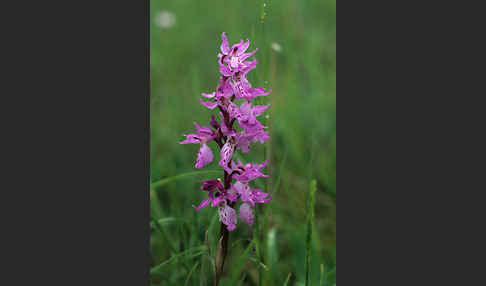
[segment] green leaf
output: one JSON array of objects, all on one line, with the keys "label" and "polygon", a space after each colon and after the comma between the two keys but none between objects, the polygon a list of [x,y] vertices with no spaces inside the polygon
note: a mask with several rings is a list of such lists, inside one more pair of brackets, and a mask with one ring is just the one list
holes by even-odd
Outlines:
[{"label": "green leaf", "polygon": [[150,272],[150,276],[151,275],[155,274],[161,271],[166,265],[170,264],[179,259],[183,260],[182,261],[186,260],[191,259],[200,255],[207,253],[207,247],[205,246],[198,246],[179,253],[175,255],[161,263],[151,268]]},{"label": "green leaf", "polygon": [[220,170],[208,170],[204,171],[197,171],[185,173],[165,178],[153,183],[151,183],[150,188],[151,188],[155,189],[175,180],[176,180],[192,176],[208,174],[222,173],[222,171]]}]

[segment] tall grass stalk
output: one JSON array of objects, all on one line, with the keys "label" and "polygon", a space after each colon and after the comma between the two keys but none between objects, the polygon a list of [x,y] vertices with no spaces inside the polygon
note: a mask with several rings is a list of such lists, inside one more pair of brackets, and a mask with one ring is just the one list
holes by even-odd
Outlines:
[{"label": "tall grass stalk", "polygon": [[319,285],[322,286],[324,285],[324,264],[321,263],[320,266],[320,281]]},{"label": "tall grass stalk", "polygon": [[199,262],[196,262],[192,269],[190,271],[188,275],[184,284],[184,286],[187,286],[192,275],[195,270],[199,264]]},{"label": "tall grass stalk", "polygon": [[[264,79],[266,79],[267,68],[268,64],[266,55],[267,55],[268,46],[266,42],[265,31],[265,18],[266,14],[265,9],[266,5],[264,0],[260,0],[260,20],[259,27],[260,34],[259,36],[261,40],[258,45],[262,47],[261,52],[262,72],[258,72],[262,75],[258,77],[259,85],[268,89],[268,82]],[[265,252],[266,237],[265,232],[265,221],[260,219],[261,215],[265,220],[263,205],[260,205],[255,208],[255,225],[254,234],[256,255],[259,262],[264,264],[263,255]],[[263,190],[268,193],[271,189],[271,179],[272,181],[271,172],[272,168],[271,149],[271,140],[270,138],[264,146],[264,157],[268,159],[269,163],[267,169],[268,179]],[[264,279],[264,275],[262,267],[257,267],[258,273],[258,285],[263,286],[267,279]],[[267,104],[269,99],[258,98],[260,104]],[[265,115],[264,123],[266,126],[270,126],[268,120]],[[272,137],[271,131],[269,130],[269,136]]]},{"label": "tall grass stalk", "polygon": [[250,241],[250,242],[242,254],[241,254],[233,265],[231,282],[230,281],[229,285],[235,285],[244,265],[246,261],[249,256],[251,251],[255,245],[255,241],[254,239]]},{"label": "tall grass stalk", "polygon": [[220,236],[218,244],[218,251],[216,259],[216,281],[215,285],[218,286],[219,284],[220,279],[222,275],[226,258],[228,247],[229,232],[226,227],[227,226],[222,223],[221,222]]},{"label": "tall grass stalk", "polygon": [[283,285],[283,286],[287,286],[289,282],[291,275],[291,273],[289,273]]},{"label": "tall grass stalk", "polygon": [[305,286],[308,286],[310,282],[310,260],[311,246],[312,230],[314,222],[314,206],[315,200],[316,184],[316,180],[312,180],[310,184],[310,188],[309,193],[307,209],[307,222],[306,245],[306,257],[305,280]]},{"label": "tall grass stalk", "polygon": [[[260,236],[261,232],[260,227],[260,220],[259,207],[255,208],[255,222],[254,235],[253,233],[255,244],[255,249],[257,258],[260,262],[262,261],[261,248]],[[262,274],[263,276],[261,267],[257,267],[258,271],[258,281],[259,281],[258,285],[262,285],[262,278],[263,280]]]}]

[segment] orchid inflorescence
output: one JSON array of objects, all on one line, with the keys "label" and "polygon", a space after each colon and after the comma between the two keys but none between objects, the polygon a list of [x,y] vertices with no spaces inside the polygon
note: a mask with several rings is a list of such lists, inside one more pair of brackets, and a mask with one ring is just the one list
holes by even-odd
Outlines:
[{"label": "orchid inflorescence", "polygon": [[[213,161],[213,153],[207,144],[213,140],[221,149],[220,154],[221,158],[218,165],[224,169],[224,180],[219,179],[202,181],[201,189],[208,192],[209,199],[203,200],[197,207],[193,205],[196,212],[210,204],[212,208],[218,206],[219,219],[226,227],[230,231],[235,229],[237,222],[236,212],[234,208],[240,199],[239,215],[241,219],[252,226],[254,218],[252,207],[257,203],[267,203],[271,200],[271,196],[258,189],[253,189],[249,186],[249,182],[259,177],[269,177],[259,171],[267,165],[268,159],[261,164],[243,164],[239,159],[237,163],[232,159],[235,149],[245,153],[250,151],[250,142],[264,143],[269,137],[265,130],[267,127],[262,125],[256,118],[270,106],[266,105],[252,105],[251,100],[259,96],[265,96],[271,93],[263,88],[253,88],[246,77],[247,73],[256,67],[258,60],[244,61],[257,51],[245,53],[250,44],[249,39],[245,42],[242,40],[230,48],[224,31],[222,37],[221,51],[218,55],[219,70],[222,75],[219,79],[219,84],[215,92],[208,94],[202,92],[202,96],[210,101],[199,100],[202,105],[212,110],[218,107],[220,118],[219,123],[213,114],[209,123],[212,128],[205,126],[200,126],[194,121],[197,134],[182,134],[187,138],[179,144],[195,143],[200,145],[195,164],[195,168],[201,168]],[[234,125],[235,120],[241,128],[239,132]],[[243,102],[238,106],[234,100],[240,100]]]}]

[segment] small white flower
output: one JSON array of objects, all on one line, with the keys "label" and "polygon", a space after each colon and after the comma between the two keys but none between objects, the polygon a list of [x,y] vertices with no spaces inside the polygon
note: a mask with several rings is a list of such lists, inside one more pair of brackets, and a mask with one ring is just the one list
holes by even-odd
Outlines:
[{"label": "small white flower", "polygon": [[271,44],[271,47],[274,51],[279,52],[281,52],[282,48],[278,43],[274,42]]},{"label": "small white flower", "polygon": [[176,20],[176,18],[175,14],[169,11],[166,10],[158,12],[155,16],[155,24],[160,28],[164,29],[168,29],[172,28],[175,24]]}]

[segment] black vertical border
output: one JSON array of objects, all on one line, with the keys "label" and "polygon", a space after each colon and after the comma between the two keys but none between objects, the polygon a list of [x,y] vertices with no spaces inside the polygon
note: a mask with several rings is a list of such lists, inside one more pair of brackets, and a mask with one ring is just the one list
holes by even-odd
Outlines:
[{"label": "black vertical border", "polygon": [[149,285],[149,207],[150,105],[149,0],[122,2],[88,0],[79,2],[10,3],[17,7],[4,8],[6,21],[11,24],[2,37],[3,49],[2,70],[6,76],[1,86],[3,115],[2,142],[2,192],[1,205],[2,233],[0,244],[4,268],[0,280],[0,285]]},{"label": "black vertical border", "polygon": [[150,285],[150,224],[149,226],[150,218],[150,0],[144,0],[145,10],[145,63],[146,67],[145,82],[145,151],[145,198],[144,202],[145,220],[144,228],[145,248],[146,257],[143,264],[144,270],[144,277],[143,279],[144,285]]},{"label": "black vertical border", "polygon": [[338,279],[341,285],[485,285],[484,266],[485,246],[484,222],[485,212],[483,195],[485,189],[484,162],[486,158],[484,132],[484,62],[484,10],[474,1],[461,3],[429,1],[412,2],[374,1],[338,1],[338,79],[337,83],[339,135],[338,183],[339,203],[338,212],[339,270]]}]

